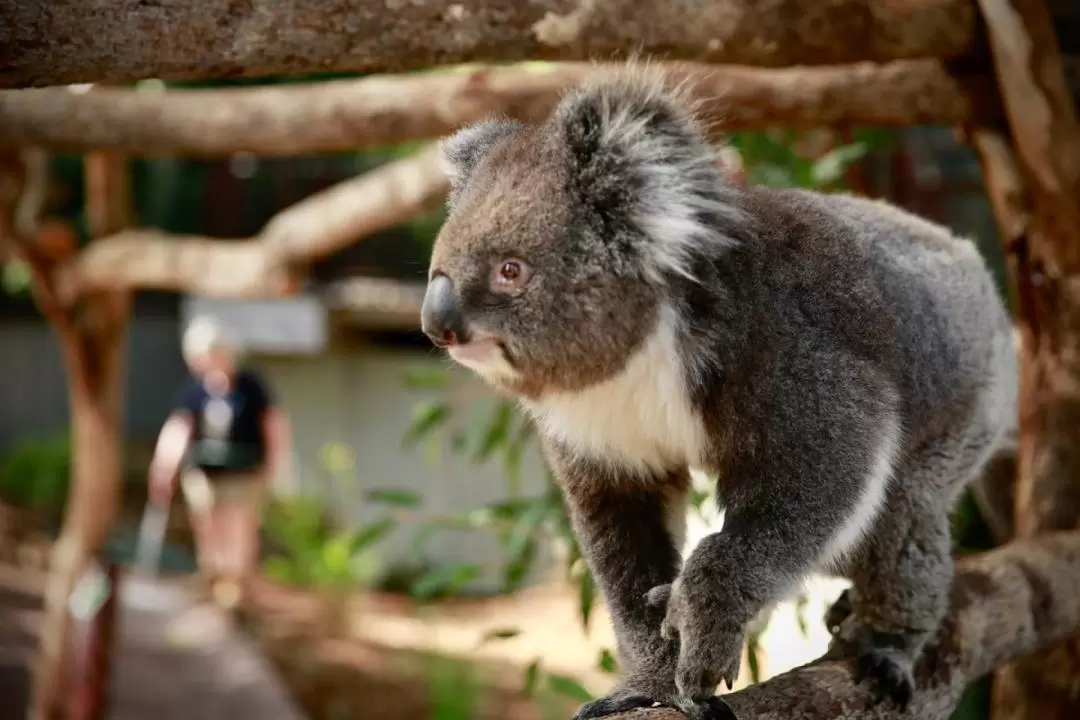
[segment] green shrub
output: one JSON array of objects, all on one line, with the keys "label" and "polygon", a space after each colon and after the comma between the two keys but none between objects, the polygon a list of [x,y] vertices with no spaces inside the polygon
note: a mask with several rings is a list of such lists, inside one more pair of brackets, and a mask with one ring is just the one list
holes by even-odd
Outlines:
[{"label": "green shrub", "polygon": [[70,438],[65,434],[53,438],[25,441],[16,445],[0,463],[0,500],[13,505],[51,512],[61,512],[66,502],[71,470]]}]

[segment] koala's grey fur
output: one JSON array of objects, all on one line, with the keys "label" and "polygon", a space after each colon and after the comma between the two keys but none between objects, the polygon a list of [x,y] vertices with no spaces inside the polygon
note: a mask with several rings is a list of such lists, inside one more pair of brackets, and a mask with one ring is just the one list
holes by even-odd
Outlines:
[{"label": "koala's grey fur", "polygon": [[[746,624],[766,605],[781,599],[814,570],[834,571],[852,579],[851,608],[836,637],[866,675],[902,704],[911,692],[911,666],[944,615],[952,572],[947,514],[961,488],[977,474],[1016,415],[1016,365],[1009,320],[983,260],[971,242],[885,203],[848,196],[731,185],[693,115],[693,108],[648,74],[629,72],[570,91],[548,121],[536,126],[494,120],[464,130],[443,146],[453,181],[452,208],[433,250],[431,276],[447,276],[468,326],[498,340],[497,353],[462,360],[495,387],[518,396],[536,419],[585,552],[610,608],[626,673],[614,692],[579,709],[578,719],[656,703],[678,705],[694,717],[723,716],[723,703],[712,697],[720,680],[735,680]],[[723,530],[705,538],[680,567],[681,533],[691,467],[713,474],[726,512]],[[533,274],[517,292],[499,294],[490,288],[491,269],[509,257],[525,261]]]}]

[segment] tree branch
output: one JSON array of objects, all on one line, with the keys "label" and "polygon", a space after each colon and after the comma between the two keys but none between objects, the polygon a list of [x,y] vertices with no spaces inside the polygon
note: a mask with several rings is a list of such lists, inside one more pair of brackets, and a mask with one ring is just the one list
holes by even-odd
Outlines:
[{"label": "tree branch", "polygon": [[460,62],[505,62],[529,59],[582,60],[623,56],[630,51],[676,59],[776,67],[966,55],[975,46],[976,10],[968,0],[839,0],[789,0],[765,2],[746,0],[688,0],[678,3],[656,0],[440,0],[391,3],[380,0],[263,0],[257,3],[222,0],[144,2],[140,0],[54,0],[48,3],[4,3],[0,8],[0,87],[30,87],[89,82],[126,82],[149,77],[172,79],[300,74],[342,70],[365,72],[405,71]]},{"label": "tree branch", "polygon": [[255,238],[232,240],[172,235],[151,229],[125,231],[94,242],[58,271],[56,284],[63,302],[69,303],[82,294],[102,289],[151,288],[174,290],[220,297],[270,297],[290,294],[298,290],[301,271],[308,263],[342,248],[366,236],[395,225],[417,215],[445,196],[448,184],[433,146],[409,157],[384,164],[374,170],[309,197],[277,214]]},{"label": "tree branch", "polygon": [[[339,151],[434,138],[495,114],[532,122],[547,117],[562,91],[594,73],[610,72],[613,68],[585,63],[560,63],[547,70],[488,68],[468,72],[369,77],[356,80],[224,90],[164,90],[98,88],[80,94],[61,87],[0,92],[0,144],[33,144],[57,150],[115,149],[130,153],[212,156],[244,151],[265,155]],[[674,84],[686,81],[707,115],[717,119],[714,131],[753,128],[770,124],[798,127],[837,125],[892,126],[919,124],[960,124],[986,118],[987,108],[997,109],[991,75],[950,75],[937,60],[915,60],[882,64],[864,63],[839,67],[771,69],[680,63],[660,65]]]},{"label": "tree branch", "polygon": [[[902,713],[888,701],[876,706],[868,686],[855,684],[849,662],[819,660],[740,691],[724,696],[740,720],[901,720],[947,720],[967,685],[995,668],[1080,633],[1080,532],[1051,534],[1016,542],[993,551],[960,560],[953,590],[951,611],[943,628],[916,668],[917,693],[907,711]],[[613,716],[612,720],[686,720],[682,714],[668,709],[649,709]]]}]

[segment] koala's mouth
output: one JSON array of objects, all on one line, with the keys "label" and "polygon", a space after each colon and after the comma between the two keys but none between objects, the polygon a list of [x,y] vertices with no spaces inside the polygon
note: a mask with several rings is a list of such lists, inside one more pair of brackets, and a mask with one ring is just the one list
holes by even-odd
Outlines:
[{"label": "koala's mouth", "polygon": [[467,342],[453,345],[447,347],[448,354],[457,362],[481,372],[495,372],[499,374],[506,374],[510,372],[516,372],[516,366],[513,358],[502,341],[493,336],[483,335],[474,337]]}]

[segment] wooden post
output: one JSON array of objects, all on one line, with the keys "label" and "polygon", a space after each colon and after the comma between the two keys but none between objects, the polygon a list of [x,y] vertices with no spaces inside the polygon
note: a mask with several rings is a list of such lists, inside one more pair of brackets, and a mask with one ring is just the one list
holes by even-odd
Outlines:
[{"label": "wooden post", "polygon": [[[124,362],[131,300],[129,291],[103,291],[87,296],[70,308],[50,307],[48,315],[62,351],[67,376],[72,432],[72,480],[63,527],[52,552],[50,576],[45,593],[45,615],[41,631],[41,648],[27,720],[51,720],[64,699],[57,690],[63,685],[62,670],[67,664],[70,617],[68,602],[74,589],[112,527],[119,501],[120,463],[122,439]],[[126,162],[123,157],[93,152],[86,157],[87,207],[92,236],[97,237],[114,232],[127,225],[130,203]],[[53,297],[52,274],[41,273],[35,280],[35,291],[42,297]]]},{"label": "wooden post", "polygon": [[[68,700],[68,720],[105,720],[107,715],[108,695],[111,676],[111,660],[115,634],[119,575],[116,564],[108,563],[104,578],[83,576],[88,586],[77,587],[76,592],[84,591],[88,597],[81,598],[85,603],[86,617],[72,624],[71,681],[67,690]],[[96,575],[100,574],[100,569],[95,564],[90,572]]]},{"label": "wooden post", "polygon": [[[1018,323],[1021,333],[1021,383],[1016,500],[1014,524],[1017,537],[1077,527],[1080,522],[1080,221],[1080,126],[1065,80],[1060,52],[1045,0],[980,0],[1008,126],[1007,130],[980,129],[972,140],[983,161],[988,190],[1005,237],[1012,283],[1019,303]],[[1080,717],[1080,643],[1072,641],[997,671],[993,685],[992,716],[995,720]]]}]

